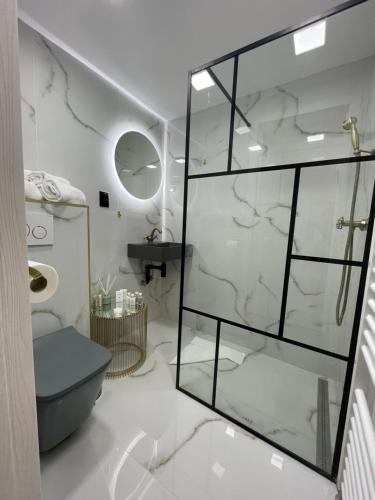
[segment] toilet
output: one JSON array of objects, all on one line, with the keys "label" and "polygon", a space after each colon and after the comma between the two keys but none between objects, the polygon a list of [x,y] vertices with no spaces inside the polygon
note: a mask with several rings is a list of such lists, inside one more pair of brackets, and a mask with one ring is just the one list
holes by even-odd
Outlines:
[{"label": "toilet", "polygon": [[39,448],[41,452],[49,450],[57,445],[75,431],[90,414],[100,392],[105,373],[112,359],[110,351],[78,333],[74,327],[70,326],[33,340],[33,345],[39,441]]}]

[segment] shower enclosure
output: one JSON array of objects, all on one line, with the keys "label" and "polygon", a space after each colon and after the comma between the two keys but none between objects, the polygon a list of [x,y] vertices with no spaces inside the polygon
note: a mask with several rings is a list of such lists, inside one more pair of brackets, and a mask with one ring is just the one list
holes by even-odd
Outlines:
[{"label": "shower enclosure", "polygon": [[[186,144],[183,231],[183,246],[193,244],[193,255],[182,259],[177,376],[177,388],[258,437],[270,443],[331,479],[336,478],[347,407],[374,219],[375,137],[375,38],[368,2],[351,1],[299,26],[285,30],[189,72]],[[349,117],[356,117],[362,153],[352,145],[354,131],[347,125]],[[345,293],[345,311],[336,322],[336,309],[341,287]]]}]

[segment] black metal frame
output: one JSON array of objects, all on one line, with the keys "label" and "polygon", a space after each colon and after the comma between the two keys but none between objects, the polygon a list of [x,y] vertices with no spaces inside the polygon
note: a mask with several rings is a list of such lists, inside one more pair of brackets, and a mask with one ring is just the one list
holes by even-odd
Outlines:
[{"label": "black metal frame", "polygon": [[[357,156],[274,166],[239,170],[231,170],[235,112],[243,118],[241,110],[236,106],[236,96],[239,55],[276,40],[310,25],[368,1],[369,0],[350,0],[318,16],[314,17],[303,23],[285,29],[203,65],[189,72],[188,77],[184,187],[182,241],[182,257],[180,292],[176,387],[180,391],[247,431],[258,437],[329,479],[336,480],[339,464],[354,364],[358,333],[368,265],[375,212],[375,183],[373,189],[368,228],[362,262],[292,254],[301,169],[309,167],[350,164],[358,162]],[[211,177],[241,175],[267,171],[280,171],[284,170],[294,170],[294,180],[283,289],[278,335],[184,306],[183,302],[184,294],[186,243],[187,207],[189,180]],[[339,420],[333,457],[331,474],[325,471],[232,417],[216,407],[216,395],[220,338],[221,327],[223,323],[238,327],[279,341],[347,362]],[[361,268],[352,332],[348,356],[339,354],[287,338],[283,336],[290,270],[292,260],[300,260],[338,265],[356,266]],[[212,67],[229,59],[234,59],[232,96],[231,97],[220,81],[219,87],[231,104],[230,130],[227,169],[223,171],[189,175],[190,132],[191,110],[191,75],[206,69],[217,82],[217,74],[212,75]],[[185,311],[209,318],[217,322],[212,401],[209,403],[180,387],[181,345],[183,313]],[[375,161],[375,154],[360,158],[360,162]],[[251,125],[246,118],[246,126]]]},{"label": "black metal frame", "polygon": [[299,189],[301,169],[297,167],[294,173],[294,181],[292,199],[291,211],[288,238],[284,279],[282,300],[281,307],[279,327],[279,337],[283,337],[287,301],[290,276],[291,261],[293,248],[294,235],[295,223],[297,212],[297,208]]}]

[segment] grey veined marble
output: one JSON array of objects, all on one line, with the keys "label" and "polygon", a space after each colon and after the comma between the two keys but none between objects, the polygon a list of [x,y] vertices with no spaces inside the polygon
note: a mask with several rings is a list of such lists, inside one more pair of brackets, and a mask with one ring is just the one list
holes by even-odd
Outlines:
[{"label": "grey veined marble", "polygon": [[[66,178],[85,193],[90,207],[91,267],[91,284],[94,294],[99,276],[111,273],[117,277],[114,289],[125,288],[133,291],[141,290],[149,304],[150,319],[161,315],[161,283],[157,276],[149,287],[143,286],[144,270],[137,261],[129,261],[126,254],[127,243],[139,243],[155,227],[162,229],[166,239],[172,239],[174,229],[165,223],[167,210],[162,201],[162,191],[151,199],[140,202],[132,198],[118,181],[115,173],[113,153],[117,139],[125,130],[136,130],[149,136],[160,150],[163,158],[164,123],[160,118],[147,111],[117,89],[107,83],[78,61],[20,21],[19,28],[24,167],[33,170],[43,170]],[[37,332],[47,333],[63,324],[78,324],[82,326],[86,313],[79,317],[78,309],[83,303],[76,293],[75,304],[68,302],[64,305],[60,294],[53,304],[43,304],[43,313],[34,313],[33,323]],[[76,259],[75,251],[70,251],[71,239],[76,238],[75,228],[82,212],[46,206],[42,209],[53,214],[56,227],[64,227],[66,242],[54,247],[55,255],[60,255],[65,268],[74,267]],[[98,190],[109,192],[110,198],[110,209],[98,207]],[[89,284],[85,279],[87,294]]]}]

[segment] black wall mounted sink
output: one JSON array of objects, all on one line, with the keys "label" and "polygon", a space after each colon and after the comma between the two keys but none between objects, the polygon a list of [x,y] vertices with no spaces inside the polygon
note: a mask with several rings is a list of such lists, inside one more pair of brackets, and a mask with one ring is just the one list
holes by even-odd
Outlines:
[{"label": "black wall mounted sink", "polygon": [[[150,243],[128,243],[128,257],[144,260],[163,262],[181,259],[182,247],[182,243],[172,242],[154,242]],[[192,254],[193,245],[186,245],[186,257],[190,257]]]}]

